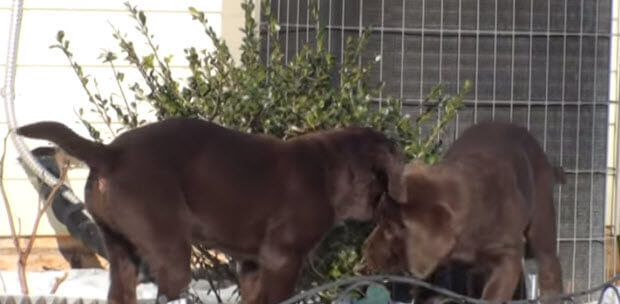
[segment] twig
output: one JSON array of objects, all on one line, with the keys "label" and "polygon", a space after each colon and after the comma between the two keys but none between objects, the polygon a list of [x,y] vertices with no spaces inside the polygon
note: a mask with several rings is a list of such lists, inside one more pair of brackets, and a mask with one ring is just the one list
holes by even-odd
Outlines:
[{"label": "twig", "polygon": [[55,282],[50,292],[50,294],[55,294],[60,285],[66,280],[69,274],[68,270],[67,272],[66,270],[62,276],[55,279]]},{"label": "twig", "polygon": [[4,278],[0,272],[0,282],[2,283],[3,291],[6,295],[7,291],[6,285],[4,279]]},{"label": "twig", "polygon": [[121,83],[119,79],[118,78],[118,74],[115,66],[112,61],[109,61],[110,66],[113,72],[116,83],[118,87],[127,110],[132,114],[133,114],[128,102],[127,98],[124,91]]},{"label": "twig", "polygon": [[[12,211],[4,185],[4,166],[5,164],[8,138],[10,137],[10,130],[6,135],[3,142],[3,151],[2,156],[0,160],[0,188],[8,218],[8,221],[14,246],[17,252],[18,256],[21,256],[22,251],[20,242],[15,228],[15,224],[13,219],[13,215]],[[20,286],[23,293],[26,294],[28,293],[28,287],[24,277],[23,279],[20,272]]]},{"label": "twig", "polygon": [[47,209],[51,204],[55,196],[58,191],[63,185],[66,179],[67,174],[69,166],[69,161],[64,161],[62,165],[60,177],[57,183],[52,187],[51,191],[46,200],[43,206],[39,211],[35,219],[34,226],[32,230],[30,238],[27,246],[23,253],[26,257],[30,254],[32,249],[34,245],[34,240],[40,221],[42,217],[45,213]]},{"label": "twig", "polygon": [[209,274],[207,272],[207,280],[213,292],[216,297],[217,303],[223,303],[223,302],[219,293],[220,292],[218,292],[213,280]]},{"label": "twig", "polygon": [[[64,44],[61,40],[59,43],[60,44],[51,46],[51,48],[57,48],[61,50],[65,55],[81,83],[82,87],[87,95],[90,103],[94,105],[96,110],[108,127],[112,134],[115,134],[109,123],[109,118],[105,110],[102,106],[97,103],[97,96],[101,96],[100,94],[94,95],[88,87],[88,77],[84,73],[81,66],[73,59],[73,55],[68,48],[68,44]],[[95,80],[95,87],[96,85],[96,78]]]},{"label": "twig", "polygon": [[28,294],[29,290],[26,277],[26,267],[28,258],[33,248],[36,234],[40,222],[47,209],[51,204],[56,194],[63,184],[66,179],[67,173],[69,167],[69,163],[66,159],[62,165],[60,177],[56,185],[53,186],[51,191],[42,207],[38,211],[31,234],[25,249],[22,249],[17,232],[16,232],[13,219],[13,215],[4,184],[4,166],[6,162],[6,158],[7,142],[11,131],[9,131],[5,137],[3,145],[4,149],[0,163],[0,188],[6,209],[14,245],[18,255],[18,275],[20,282],[20,286],[23,294]]}]

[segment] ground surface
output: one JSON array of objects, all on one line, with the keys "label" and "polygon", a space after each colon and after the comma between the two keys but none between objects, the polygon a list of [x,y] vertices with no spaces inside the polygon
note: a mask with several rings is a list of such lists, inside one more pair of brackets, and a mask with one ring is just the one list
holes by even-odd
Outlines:
[{"label": "ground surface", "polygon": [[[87,300],[102,299],[106,298],[109,283],[107,271],[102,269],[70,269],[66,278],[58,287],[54,296],[62,298],[70,298],[75,299],[79,298]],[[39,272],[31,271],[27,273],[28,284],[30,291],[30,296],[34,297],[51,295],[51,291],[56,283],[57,279],[65,276],[65,271],[47,271]],[[20,285],[15,271],[0,271],[0,298],[3,295],[22,295]],[[201,280],[192,282],[191,287],[192,292],[200,298],[205,303],[217,303],[217,299],[209,287],[208,282]],[[137,289],[137,293],[138,299],[148,300],[149,299],[155,299],[157,291],[155,284],[150,283],[146,284],[140,284]],[[222,299],[226,302],[235,302],[236,297],[231,295],[234,291],[234,287],[230,287],[220,292]],[[71,300],[67,302],[71,304]]]}]

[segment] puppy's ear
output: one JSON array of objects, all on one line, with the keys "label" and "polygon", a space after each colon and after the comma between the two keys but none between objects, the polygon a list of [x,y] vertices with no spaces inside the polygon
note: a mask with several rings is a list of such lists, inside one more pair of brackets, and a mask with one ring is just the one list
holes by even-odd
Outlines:
[{"label": "puppy's ear", "polygon": [[405,248],[408,270],[414,275],[420,278],[426,278],[434,272],[434,271],[451,251],[455,243],[455,236],[451,225],[452,219],[452,213],[446,206],[437,204],[425,206],[425,210],[411,211],[420,213],[413,217],[407,216],[404,222],[408,236],[405,239]]},{"label": "puppy's ear", "polygon": [[407,194],[403,172],[404,172],[405,163],[402,158],[402,156],[397,153],[390,153],[387,160],[384,160],[384,169],[387,179],[387,192],[391,199],[404,204],[407,200]]},{"label": "puppy's ear", "polygon": [[438,202],[438,198],[440,193],[438,181],[434,180],[433,179],[425,164],[416,162],[408,165],[403,177],[406,189],[407,203],[410,204],[417,204],[429,202],[432,203]]}]

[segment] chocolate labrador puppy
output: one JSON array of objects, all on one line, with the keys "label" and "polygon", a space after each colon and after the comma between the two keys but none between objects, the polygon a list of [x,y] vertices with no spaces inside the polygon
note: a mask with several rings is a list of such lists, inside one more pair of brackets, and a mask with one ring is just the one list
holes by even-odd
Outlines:
[{"label": "chocolate labrador puppy", "polygon": [[20,135],[52,141],[91,167],[85,191],[85,204],[103,233],[110,261],[111,284],[108,297],[110,303],[136,303],[135,288],[139,260],[146,261],[157,283],[159,301],[178,299],[186,292],[190,278],[190,252],[192,242],[200,242],[221,250],[242,261],[241,290],[244,303],[276,304],[292,295],[302,260],[335,222],[344,219],[369,220],[379,200],[386,192],[395,200],[405,200],[402,185],[403,160],[395,145],[382,134],[367,128],[348,128],[319,132],[284,141],[265,135],[251,135],[235,131],[202,120],[174,118],[155,123],[126,132],[107,145],[84,139],[62,124],[53,122],[41,122],[21,127],[16,131]]},{"label": "chocolate labrador puppy", "polygon": [[510,300],[518,283],[522,269],[521,263],[526,246],[538,263],[540,289],[543,296],[562,293],[561,267],[556,252],[556,216],[553,203],[553,187],[556,182],[563,182],[563,171],[551,165],[534,137],[524,128],[512,124],[497,122],[483,122],[469,128],[452,144],[441,162],[432,166],[413,164],[405,170],[404,176],[407,193],[407,203],[388,202],[379,209],[381,220],[366,242],[363,254],[369,269],[405,270],[420,278],[428,278],[439,266],[458,261],[485,268],[488,272],[482,293],[482,299],[503,301]]}]

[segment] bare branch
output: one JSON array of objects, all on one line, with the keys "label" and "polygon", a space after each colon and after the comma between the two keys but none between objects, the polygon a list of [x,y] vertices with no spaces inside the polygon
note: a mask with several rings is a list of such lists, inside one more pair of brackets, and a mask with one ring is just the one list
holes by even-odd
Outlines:
[{"label": "bare branch", "polygon": [[[4,175],[5,163],[7,151],[7,143],[10,136],[10,130],[6,135],[3,142],[3,151],[2,156],[0,160],[0,187],[1,193],[4,203],[8,218],[8,221],[14,246],[18,255],[21,255],[22,251],[20,242],[15,228],[15,224],[13,219],[13,215],[4,184]],[[27,286],[22,285],[22,291],[27,290]]]},{"label": "bare branch", "polygon": [[62,276],[55,279],[55,282],[50,292],[50,294],[55,294],[60,285],[66,280],[69,274],[68,270],[67,272],[66,270]]},{"label": "bare branch", "polygon": [[32,230],[31,235],[26,248],[23,253],[27,257],[31,252],[34,245],[34,241],[39,224],[42,217],[53,201],[57,193],[64,183],[68,172],[70,162],[68,160],[64,160],[61,165],[61,172],[60,177],[57,183],[52,187],[51,191],[46,200],[43,206],[39,211],[35,219],[34,226]]},{"label": "bare branch", "polygon": [[65,158],[62,164],[60,179],[57,184],[53,186],[51,191],[42,207],[38,209],[37,215],[35,219],[34,226],[25,248],[26,249],[22,249],[19,237],[21,233],[21,227],[19,234],[16,230],[13,215],[4,184],[4,170],[6,162],[7,146],[8,139],[11,131],[9,131],[4,139],[3,145],[4,149],[0,161],[0,190],[4,203],[8,218],[8,221],[15,248],[18,255],[18,260],[17,264],[18,268],[18,275],[20,282],[20,286],[23,294],[28,294],[29,290],[26,277],[26,267],[28,258],[34,245],[37,230],[42,217],[47,209],[51,204],[56,194],[63,184],[64,184],[69,166],[69,161]]},{"label": "bare branch", "polygon": [[5,189],[4,184],[4,168],[7,151],[7,144],[10,133],[8,131],[4,139],[3,146],[3,151],[2,156],[0,160],[0,181],[3,183],[0,186],[2,196],[5,206],[7,212],[8,220],[15,247],[18,252],[21,252],[21,248],[20,243],[17,236],[13,219],[13,216],[10,204],[8,202],[8,196]]}]

